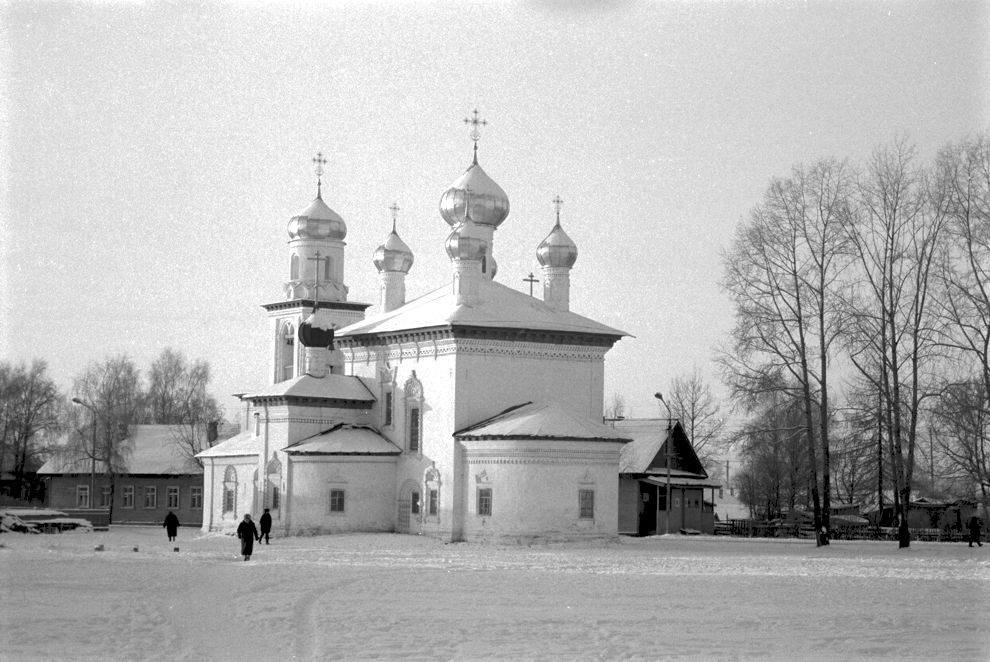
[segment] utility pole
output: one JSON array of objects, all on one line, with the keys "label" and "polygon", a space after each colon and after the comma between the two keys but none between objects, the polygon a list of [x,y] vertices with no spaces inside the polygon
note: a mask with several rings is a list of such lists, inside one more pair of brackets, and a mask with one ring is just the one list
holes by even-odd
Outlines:
[{"label": "utility pole", "polygon": [[666,448],[666,501],[665,534],[669,534],[669,528],[671,513],[671,450],[672,443],[671,426],[672,417],[670,408],[660,392],[654,394],[657,399],[666,407],[668,415],[667,419],[666,436],[665,444]]}]

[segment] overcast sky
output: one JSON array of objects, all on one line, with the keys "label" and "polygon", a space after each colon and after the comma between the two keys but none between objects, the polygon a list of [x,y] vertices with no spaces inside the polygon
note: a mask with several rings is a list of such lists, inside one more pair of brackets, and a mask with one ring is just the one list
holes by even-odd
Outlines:
[{"label": "overcast sky", "polygon": [[390,204],[399,204],[398,229],[417,260],[406,284],[409,300],[450,280],[450,267],[442,245],[450,229],[437,213],[440,195],[470,164],[472,144],[463,120],[476,107],[485,120],[478,161],[510,197],[511,212],[494,237],[500,282],[527,292],[523,278],[539,269],[534,250],[554,225],[553,196],[563,197],[562,224],[580,250],[571,278],[571,310],[630,333],[606,356],[606,395],[622,393],[635,416],[657,415],[653,393],[696,365],[715,381],[711,358],[731,327],[731,306],[719,289],[720,255],[738,221],[759,201],[771,177],[787,174],[794,164],[831,156],[860,162],[878,145],[905,134],[928,160],[940,145],[990,128],[990,12],[985,2],[802,3],[561,3],[343,3],[299,5],[252,3],[4,3],[0,20],[3,185],[0,189],[0,355],[13,361],[43,357],[63,389],[92,361],[125,352],[145,371],[165,345],[212,362],[215,390],[230,409],[230,395],[266,384],[269,340],[263,303],[279,301],[287,274],[286,222],[315,196],[314,153],[327,155],[323,198],[348,224],[345,275],[352,301],[378,303],[372,254],[391,229]]}]

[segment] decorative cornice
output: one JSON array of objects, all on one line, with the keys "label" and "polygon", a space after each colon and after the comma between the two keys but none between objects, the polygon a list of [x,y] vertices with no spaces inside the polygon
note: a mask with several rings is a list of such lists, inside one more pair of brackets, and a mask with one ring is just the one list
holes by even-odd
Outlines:
[{"label": "decorative cornice", "polygon": [[452,355],[473,355],[506,356],[531,359],[602,362],[608,348],[599,346],[551,344],[535,342],[523,342],[515,340],[504,340],[456,338],[449,335],[445,337],[423,337],[389,345],[365,345],[340,343],[347,360],[353,363],[396,362]]},{"label": "decorative cornice", "polygon": [[271,406],[288,405],[345,409],[360,409],[371,410],[373,401],[363,400],[346,400],[334,398],[305,397],[300,396],[252,396],[248,395],[242,398],[256,404],[263,404]]},{"label": "decorative cornice", "polygon": [[400,344],[412,342],[437,341],[451,338],[464,339],[505,341],[562,345],[587,346],[610,348],[622,337],[616,334],[602,334],[556,330],[471,326],[456,324],[388,332],[346,335],[338,336],[337,340],[341,348],[369,347]]},{"label": "decorative cornice", "polygon": [[314,307],[335,310],[343,310],[363,312],[373,304],[354,302],[347,302],[321,301],[315,302],[311,299],[297,299],[293,300],[285,301],[261,305],[268,312],[298,309],[311,309]]}]

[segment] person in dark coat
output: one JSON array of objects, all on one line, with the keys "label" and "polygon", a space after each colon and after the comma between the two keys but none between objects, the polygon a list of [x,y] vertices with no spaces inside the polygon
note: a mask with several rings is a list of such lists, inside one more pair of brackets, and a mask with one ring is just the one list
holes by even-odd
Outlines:
[{"label": "person in dark coat", "polygon": [[172,511],[169,511],[165,518],[163,525],[166,529],[169,541],[174,541],[177,535],[177,530],[180,525],[178,518]]},{"label": "person in dark coat", "polygon": [[259,543],[264,537],[265,544],[269,544],[269,536],[272,525],[272,518],[268,508],[265,508],[263,514],[260,519],[260,534],[258,538]]},{"label": "person in dark coat", "polygon": [[256,527],[249,514],[245,514],[243,520],[239,525],[237,529],[237,533],[238,537],[241,541],[241,553],[244,557],[244,561],[248,561],[253,551],[253,544],[258,535]]},{"label": "person in dark coat", "polygon": [[973,515],[969,521],[968,525],[970,537],[969,538],[969,547],[972,547],[974,542],[982,548],[982,544],[980,540],[981,534],[981,522],[979,516]]}]

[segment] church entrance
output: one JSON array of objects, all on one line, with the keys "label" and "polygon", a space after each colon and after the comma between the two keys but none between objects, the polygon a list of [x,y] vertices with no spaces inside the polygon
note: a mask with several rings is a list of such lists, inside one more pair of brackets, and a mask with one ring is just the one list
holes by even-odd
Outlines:
[{"label": "church entrance", "polygon": [[397,520],[397,532],[417,534],[421,532],[422,514],[422,497],[419,485],[414,481],[406,480],[399,494]]}]

